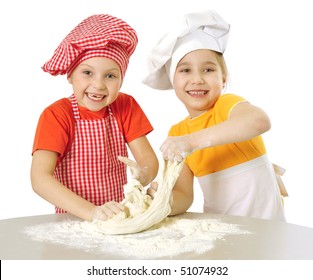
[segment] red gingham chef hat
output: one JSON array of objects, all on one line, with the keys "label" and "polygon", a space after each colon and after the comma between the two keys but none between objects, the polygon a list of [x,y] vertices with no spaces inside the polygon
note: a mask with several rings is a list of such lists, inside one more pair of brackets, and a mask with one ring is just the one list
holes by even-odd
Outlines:
[{"label": "red gingham chef hat", "polygon": [[71,72],[83,61],[92,57],[105,57],[113,60],[120,66],[122,77],[124,77],[130,57],[137,46],[138,40],[135,30],[122,20],[110,15],[93,15],[84,20],[69,33],[55,51],[51,59],[43,65],[42,69],[52,75],[61,75],[66,74],[70,76]]}]

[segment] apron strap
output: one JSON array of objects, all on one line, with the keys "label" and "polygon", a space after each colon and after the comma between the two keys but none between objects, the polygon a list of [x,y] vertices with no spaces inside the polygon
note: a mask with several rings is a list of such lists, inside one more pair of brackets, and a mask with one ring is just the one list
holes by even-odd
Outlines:
[{"label": "apron strap", "polygon": [[81,119],[80,118],[79,110],[78,107],[76,98],[74,94],[73,93],[70,97],[71,102],[74,115],[74,119],[77,120]]},{"label": "apron strap", "polygon": [[289,196],[286,188],[282,180],[281,176],[284,175],[284,174],[286,170],[283,168],[275,164],[273,164],[273,166],[276,176],[277,181],[279,186],[280,192],[283,197],[287,197]]}]

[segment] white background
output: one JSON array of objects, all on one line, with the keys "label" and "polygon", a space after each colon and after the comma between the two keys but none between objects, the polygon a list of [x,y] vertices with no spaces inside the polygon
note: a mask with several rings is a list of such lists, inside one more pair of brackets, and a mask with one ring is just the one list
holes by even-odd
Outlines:
[{"label": "white background", "polygon": [[[153,1],[135,0],[73,0],[36,1],[34,0],[1,1],[0,8],[1,40],[0,47],[1,107],[0,114],[1,134],[0,138],[1,150],[0,219],[53,213],[55,208],[32,192],[29,175],[33,140],[38,118],[43,109],[58,99],[69,96],[72,92],[64,76],[53,77],[41,70],[41,66],[49,59],[60,42],[80,21],[93,14],[108,13],[123,19],[137,31],[140,43],[131,59],[122,90],[134,96],[147,114],[155,129],[148,137],[160,158],[159,147],[165,138],[171,125],[188,115],[172,91],[163,92],[150,89],[141,83],[145,73],[145,60],[150,49],[178,16],[187,12],[210,9],[216,10],[231,26],[230,40],[225,55],[231,77],[231,82],[227,91],[242,96],[268,113],[272,122],[272,129],[264,135],[268,153],[273,162],[285,167],[287,171],[283,178],[290,196],[285,201],[285,208],[288,222],[313,228],[312,177],[312,120],[311,89],[313,55],[312,30],[313,20],[309,1],[300,0],[294,1],[195,0],[157,0]],[[190,211],[202,211],[202,199],[198,184],[195,188],[196,198]]]}]

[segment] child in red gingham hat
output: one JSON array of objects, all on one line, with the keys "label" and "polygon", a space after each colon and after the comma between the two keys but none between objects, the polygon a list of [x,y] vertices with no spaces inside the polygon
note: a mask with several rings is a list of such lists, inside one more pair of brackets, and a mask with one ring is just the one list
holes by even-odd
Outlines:
[{"label": "child in red gingham hat", "polygon": [[[135,30],[122,20],[110,15],[93,15],[84,20],[69,33],[55,51],[51,59],[42,66],[43,70],[53,75],[67,75],[68,82],[73,86],[73,94],[68,98],[62,98],[46,108],[41,115],[37,127],[33,148],[33,155],[31,173],[31,180],[34,191],[56,207],[56,213],[68,212],[81,218],[90,221],[96,219],[105,220],[126,209],[121,203],[123,196],[123,187],[127,181],[126,166],[130,167],[134,178],[144,186],[150,183],[156,176],[158,169],[158,160],[151,146],[146,137],[153,129],[145,114],[133,97],[127,94],[119,92],[130,58],[136,47],[138,41]],[[135,162],[128,159],[127,145],[134,157]]]}]

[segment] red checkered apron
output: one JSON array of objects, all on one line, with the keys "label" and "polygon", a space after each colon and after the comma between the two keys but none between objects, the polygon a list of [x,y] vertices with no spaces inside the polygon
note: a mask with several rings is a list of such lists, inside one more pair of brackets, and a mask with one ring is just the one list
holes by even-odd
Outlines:
[{"label": "red checkered apron", "polygon": [[[71,100],[75,121],[75,132],[73,142],[71,148],[57,167],[54,174],[57,179],[75,193],[98,206],[113,200],[119,202],[123,199],[123,186],[127,181],[127,177],[126,166],[118,160],[118,156],[128,156],[126,144],[124,138],[119,129],[118,124],[109,106],[108,105],[109,116],[103,119],[89,120],[80,119],[79,111],[76,99],[73,93]],[[56,207],[56,213],[64,213],[64,210]]]}]

